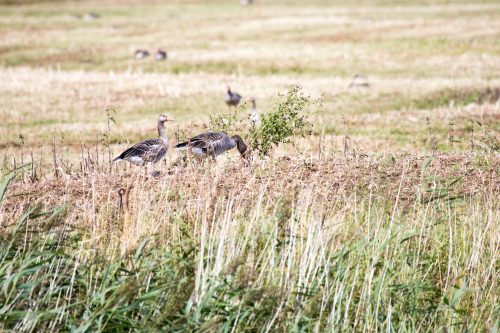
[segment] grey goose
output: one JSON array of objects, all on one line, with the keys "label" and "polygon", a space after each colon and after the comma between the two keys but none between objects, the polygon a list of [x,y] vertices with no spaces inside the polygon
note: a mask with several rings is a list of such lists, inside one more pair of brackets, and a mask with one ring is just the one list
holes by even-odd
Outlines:
[{"label": "grey goose", "polygon": [[370,85],[366,76],[361,74],[356,74],[352,77],[351,82],[349,85],[349,88],[358,87],[366,88],[370,87]]},{"label": "grey goose", "polygon": [[161,114],[158,119],[157,127],[159,135],[158,139],[149,139],[138,143],[126,150],[113,160],[113,162],[124,160],[136,165],[142,166],[148,163],[154,164],[161,160],[166,155],[168,148],[168,138],[166,135],[164,123],[167,121],[172,121],[173,119],[169,118],[165,115]]},{"label": "grey goose", "polygon": [[97,13],[95,13],[93,12],[89,12],[85,14],[81,17],[85,20],[94,20],[100,17],[99,16]]},{"label": "grey goose", "polygon": [[230,87],[228,85],[227,90],[227,92],[224,97],[224,99],[227,105],[230,106],[236,106],[239,104],[242,97],[242,96],[237,93],[231,91]]},{"label": "grey goose", "polygon": [[198,157],[204,157],[211,156],[214,161],[217,156],[236,147],[240,154],[244,157],[247,147],[240,136],[236,135],[230,137],[226,133],[222,132],[209,131],[196,136],[188,140],[188,141],[177,144],[174,148],[181,150],[188,149],[191,154]]},{"label": "grey goose", "polygon": [[136,59],[141,60],[149,56],[149,52],[146,50],[139,49],[135,51],[134,55]]},{"label": "grey goose", "polygon": [[255,98],[252,97],[250,100],[251,104],[252,104],[251,111],[249,118],[253,126],[255,126],[259,125],[260,121],[260,116],[257,110],[256,106],[256,102]]},{"label": "grey goose", "polygon": [[158,61],[162,61],[166,59],[167,59],[167,52],[161,49],[158,49],[155,55],[155,60]]}]

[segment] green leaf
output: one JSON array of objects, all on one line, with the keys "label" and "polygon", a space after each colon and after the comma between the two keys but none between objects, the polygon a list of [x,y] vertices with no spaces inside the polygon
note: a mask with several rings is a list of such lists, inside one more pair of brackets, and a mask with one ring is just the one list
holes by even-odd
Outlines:
[{"label": "green leaf", "polygon": [[461,180],[463,177],[458,177],[456,178],[448,184],[448,187],[451,187],[452,186]]},{"label": "green leaf", "polygon": [[427,158],[424,162],[421,169],[422,173],[424,172],[433,160],[433,158],[431,157],[429,158]]},{"label": "green leaf", "polygon": [[452,298],[450,302],[450,306],[453,308],[457,305],[464,294],[467,290],[467,288],[463,287],[459,289],[454,293]]},{"label": "green leaf", "polygon": [[414,233],[416,232],[412,233],[411,233],[404,236],[403,237],[400,242],[401,243],[402,243],[409,240],[410,239],[418,235],[418,233]]},{"label": "green leaf", "polygon": [[144,239],[139,246],[136,251],[134,257],[134,261],[137,262],[140,258],[144,249],[144,248],[148,242],[148,239]]},{"label": "green leaf", "polygon": [[15,177],[15,173],[14,172],[10,172],[2,177],[2,180],[0,184],[0,203],[2,202],[4,195],[11,180]]}]

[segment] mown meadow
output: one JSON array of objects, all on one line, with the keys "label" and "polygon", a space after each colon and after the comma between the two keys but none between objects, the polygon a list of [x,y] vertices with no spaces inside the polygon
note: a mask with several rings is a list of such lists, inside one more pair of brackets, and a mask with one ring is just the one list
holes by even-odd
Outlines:
[{"label": "mown meadow", "polygon": [[[499,328],[500,210],[500,78],[500,6],[494,1],[408,1],[340,2],[260,1],[243,7],[238,1],[0,1],[0,332],[497,332]],[[233,151],[212,161],[194,162],[171,148],[165,160],[156,165],[159,175],[125,163],[111,164],[111,160],[132,143],[156,136],[155,123],[160,112],[176,118],[166,126],[171,145],[212,127],[241,135],[252,147],[248,160]],[[248,122],[250,97],[255,97],[260,115],[273,120],[276,131],[291,123],[297,131],[285,142],[267,145],[276,132],[252,129]],[[133,59],[134,50],[165,48],[169,58],[163,62]],[[240,107],[230,110],[222,100],[227,85],[244,96]]]}]

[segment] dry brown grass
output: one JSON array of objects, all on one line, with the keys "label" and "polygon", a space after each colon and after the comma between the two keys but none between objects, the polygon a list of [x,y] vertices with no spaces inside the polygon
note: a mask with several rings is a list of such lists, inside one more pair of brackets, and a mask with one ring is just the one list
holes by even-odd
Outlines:
[{"label": "dry brown grass", "polygon": [[[495,2],[397,2],[259,1],[253,6],[240,7],[237,1],[120,1],[39,2],[5,6],[0,4],[0,171],[15,175],[0,206],[0,329],[31,332],[48,330],[115,331],[153,330],[164,331],[369,331],[426,332],[482,331],[498,329],[499,196],[500,66],[500,6]],[[209,115],[228,112],[222,98],[227,84],[247,98],[256,97],[259,111],[268,113],[291,84],[301,86],[306,94],[323,100],[322,112],[309,114],[313,133],[276,148],[268,159],[255,158],[248,164],[229,153],[213,163],[188,164],[182,155],[170,150],[165,162],[159,163],[159,178],[125,164],[110,165],[108,160],[131,143],[155,136],[155,118],[165,112],[177,120],[166,129],[173,144],[177,135],[187,136],[208,129]],[[135,61],[131,56],[136,48],[154,49],[164,46],[170,54],[167,62]],[[117,112],[108,144],[106,109],[113,107]],[[367,75],[367,85],[351,85],[354,74]],[[96,20],[77,19],[88,11],[100,14]],[[248,104],[237,111],[247,114]]]},{"label": "dry brown grass", "polygon": [[[215,166],[208,163],[191,166],[174,165],[162,170],[162,175],[155,177],[144,173],[143,169],[134,167],[125,169],[115,166],[111,174],[104,165],[97,167],[88,164],[83,172],[66,173],[61,168],[59,177],[38,172],[34,180],[31,172],[23,172],[21,177],[11,186],[3,208],[4,228],[8,225],[5,221],[15,221],[27,207],[41,204],[45,207],[69,204],[69,214],[67,219],[81,227],[92,229],[95,225],[97,215],[102,215],[101,227],[106,228],[107,223],[115,223],[116,216],[106,214],[118,214],[120,200],[119,189],[127,189],[130,216],[140,224],[143,204],[155,202],[153,206],[162,210],[154,212],[167,217],[173,213],[178,214],[179,200],[185,203],[201,200],[211,207],[220,200],[231,199],[236,207],[246,207],[264,194],[267,201],[266,206],[275,207],[283,200],[291,200],[304,191],[313,197],[317,208],[322,211],[335,213],[342,201],[356,193],[363,195],[367,193],[393,201],[398,200],[405,210],[417,199],[423,202],[442,199],[432,188],[446,189],[445,198],[464,199],[485,191],[494,197],[498,195],[500,186],[498,172],[500,166],[498,157],[490,157],[486,168],[477,168],[478,158],[470,154],[439,155],[435,156],[397,155],[390,154],[377,156],[335,157],[327,160],[307,159],[301,160],[281,159],[277,161],[255,161],[249,167],[242,161],[222,160]],[[180,214],[187,217],[188,221],[193,219],[189,212],[193,208],[188,203]],[[101,236],[101,230],[93,230],[96,237]],[[156,201],[157,193],[166,201]]]}]

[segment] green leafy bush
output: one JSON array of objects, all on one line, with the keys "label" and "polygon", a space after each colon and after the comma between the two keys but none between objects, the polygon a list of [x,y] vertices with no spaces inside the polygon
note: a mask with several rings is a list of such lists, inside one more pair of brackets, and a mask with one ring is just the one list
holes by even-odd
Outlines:
[{"label": "green leafy bush", "polygon": [[243,120],[237,111],[233,112],[224,114],[218,114],[210,115],[210,129],[216,131],[221,131],[227,133],[231,133],[238,130],[240,126],[238,126]]},{"label": "green leafy bush", "polygon": [[304,95],[299,86],[291,86],[286,95],[282,96],[282,100],[275,106],[272,112],[261,115],[261,122],[260,126],[252,128],[250,132],[250,136],[249,140],[252,147],[258,152],[260,156],[264,156],[268,155],[272,147],[281,143],[286,143],[290,142],[290,138],[295,135],[299,135],[304,136],[310,133],[312,125],[307,119],[307,117],[304,113],[305,108],[311,104],[310,98]]},{"label": "green leafy bush", "polygon": [[281,99],[274,107],[270,113],[264,113],[260,114],[260,124],[257,126],[249,120],[248,115],[238,109],[230,113],[210,115],[210,129],[218,131],[222,131],[227,133],[242,132],[245,138],[253,149],[258,152],[261,157],[269,155],[271,148],[281,143],[288,143],[294,135],[299,135],[304,136],[310,133],[312,125],[307,118],[306,109],[316,103],[303,93],[300,87],[292,85],[285,95],[280,95]]}]

